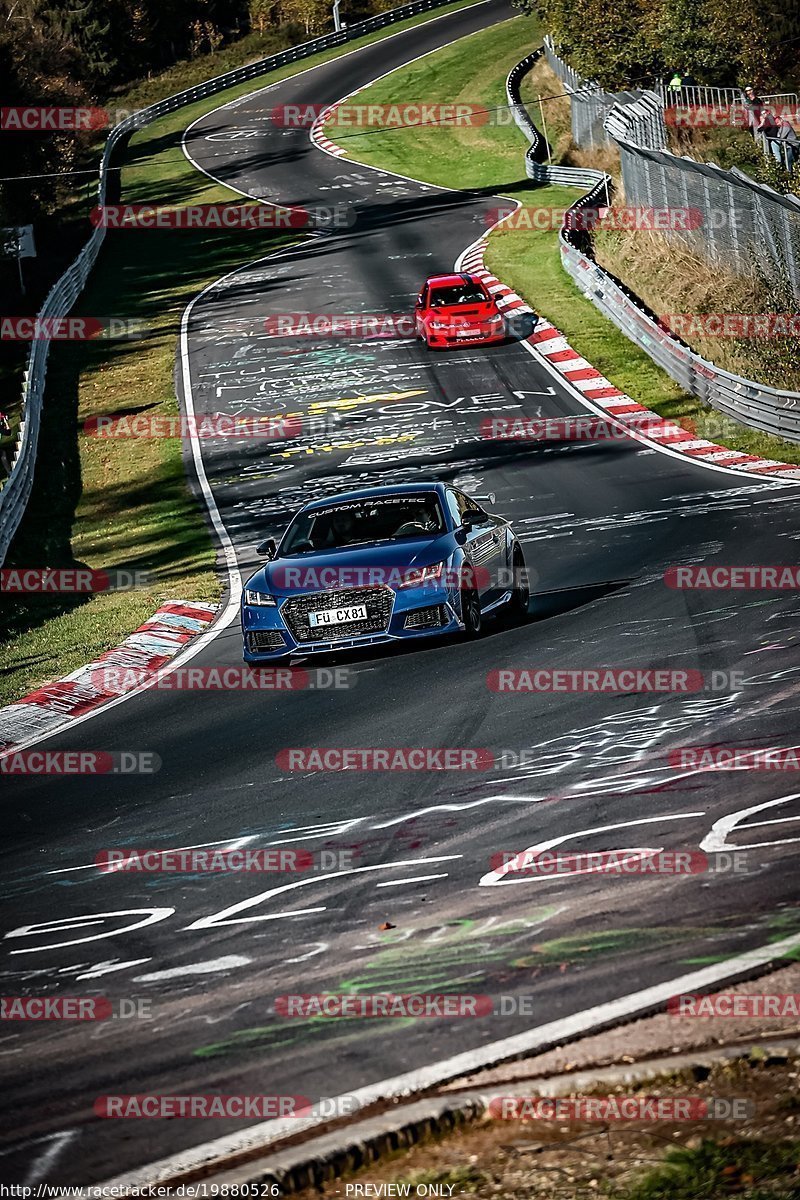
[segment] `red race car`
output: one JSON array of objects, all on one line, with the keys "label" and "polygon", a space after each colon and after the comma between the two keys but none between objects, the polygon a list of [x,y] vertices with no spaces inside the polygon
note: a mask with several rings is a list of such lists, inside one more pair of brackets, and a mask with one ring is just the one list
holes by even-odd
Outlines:
[{"label": "red race car", "polygon": [[508,335],[505,320],[483,282],[476,275],[461,273],[432,276],[427,279],[417,300],[415,311],[416,335],[425,341],[429,348],[492,343],[505,340]]}]

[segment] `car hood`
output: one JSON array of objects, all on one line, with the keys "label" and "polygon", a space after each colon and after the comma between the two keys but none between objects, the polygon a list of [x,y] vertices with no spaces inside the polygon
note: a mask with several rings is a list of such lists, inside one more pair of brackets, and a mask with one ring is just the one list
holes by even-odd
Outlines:
[{"label": "car hood", "polygon": [[247,588],[280,596],[354,586],[369,583],[368,569],[378,569],[379,574],[372,577],[376,582],[385,578],[388,583],[394,575],[433,564],[447,559],[453,548],[452,534],[445,533],[395,542],[347,547],[278,558],[266,564],[247,581]]}]

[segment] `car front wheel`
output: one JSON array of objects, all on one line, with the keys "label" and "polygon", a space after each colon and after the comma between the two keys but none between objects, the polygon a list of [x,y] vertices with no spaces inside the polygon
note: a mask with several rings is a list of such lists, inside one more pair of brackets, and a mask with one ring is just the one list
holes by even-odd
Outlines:
[{"label": "car front wheel", "polygon": [[482,614],[478,592],[473,589],[462,591],[462,619],[465,628],[465,632],[468,637],[476,637],[480,635],[482,624]]}]

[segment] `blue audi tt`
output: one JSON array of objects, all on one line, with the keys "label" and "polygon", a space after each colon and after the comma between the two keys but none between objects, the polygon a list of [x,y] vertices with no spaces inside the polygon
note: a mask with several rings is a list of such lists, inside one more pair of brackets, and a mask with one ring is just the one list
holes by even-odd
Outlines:
[{"label": "blue audi tt", "polygon": [[241,619],[245,662],[261,662],[292,654],[331,651],[456,632],[478,636],[485,615],[502,607],[516,620],[523,621],[528,612],[529,587],[522,549],[507,520],[490,514],[457,488],[433,482],[374,488],[340,494],[307,504],[295,515],[278,544],[269,538],[257,549],[268,561],[247,582],[242,596]]}]

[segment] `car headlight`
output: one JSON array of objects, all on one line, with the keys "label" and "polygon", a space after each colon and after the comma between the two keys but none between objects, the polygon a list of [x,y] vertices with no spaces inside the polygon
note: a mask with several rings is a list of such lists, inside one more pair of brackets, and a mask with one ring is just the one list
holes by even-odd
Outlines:
[{"label": "car headlight", "polygon": [[503,322],[503,316],[499,313],[490,317],[488,323],[492,325],[497,325]]},{"label": "car headlight", "polygon": [[252,606],[276,606],[276,599],[270,594],[248,589],[245,589],[244,596],[245,604]]},{"label": "car headlight", "polygon": [[443,329],[447,329],[449,326],[449,322],[445,321],[430,320],[430,328],[438,330]]},{"label": "car headlight", "polygon": [[405,574],[398,586],[402,588],[409,587],[415,587],[437,582],[441,579],[445,564],[443,561],[430,566],[413,570]]}]

